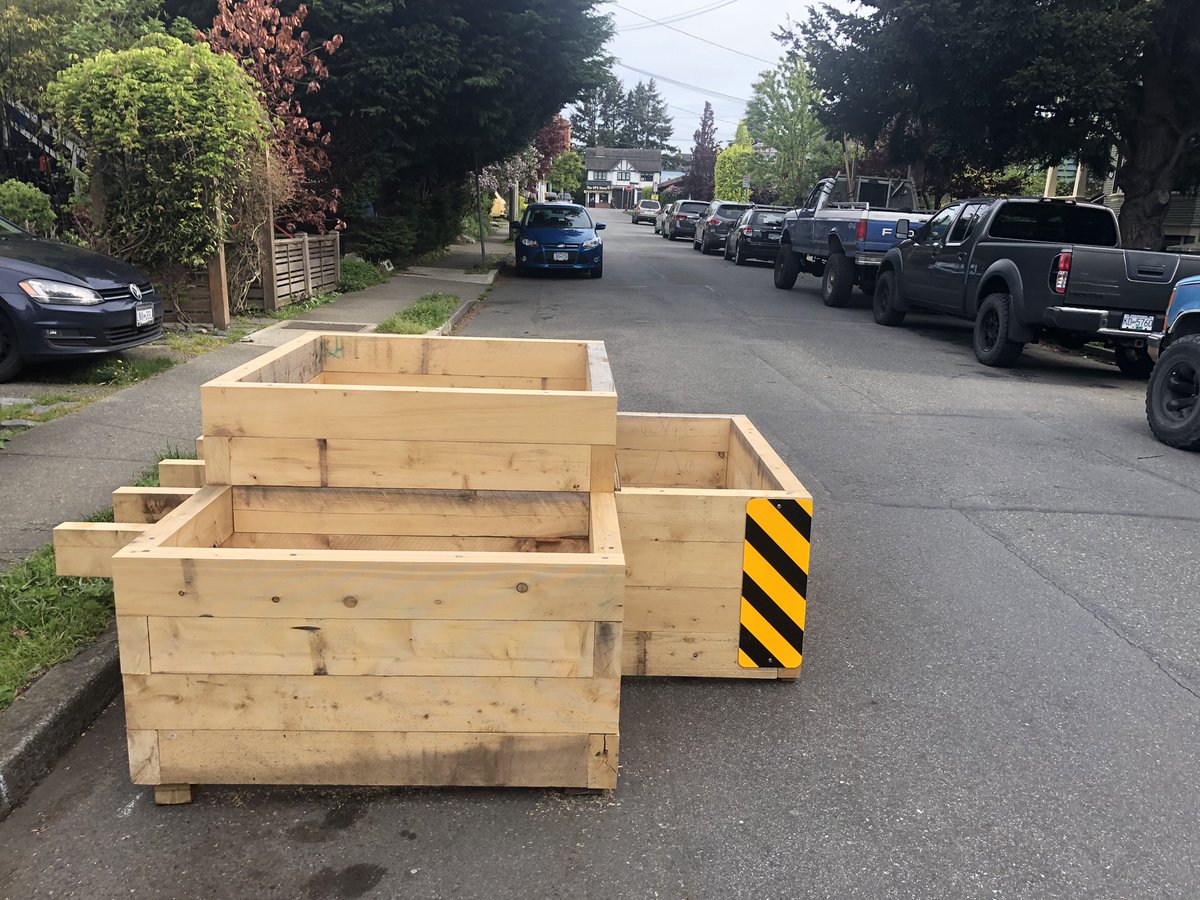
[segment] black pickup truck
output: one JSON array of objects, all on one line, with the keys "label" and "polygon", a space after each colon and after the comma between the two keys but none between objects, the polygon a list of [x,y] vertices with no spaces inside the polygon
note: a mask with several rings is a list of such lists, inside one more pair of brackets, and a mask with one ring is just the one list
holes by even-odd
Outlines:
[{"label": "black pickup truck", "polygon": [[1118,367],[1128,376],[1146,378],[1153,365],[1146,348],[1146,336],[1163,330],[1163,318],[1175,281],[1200,272],[1200,258],[1167,253],[1122,249],[1116,216],[1105,206],[1053,199],[982,198],[954,202],[911,233],[907,220],[897,221],[896,232],[911,237],[887,252],[881,265],[873,302],[875,321],[883,325],[900,326],[909,310],[918,308],[975,320],[974,349],[978,360],[988,366],[1010,366],[1026,345],[1045,338],[1072,349],[1093,341],[1112,345]]}]

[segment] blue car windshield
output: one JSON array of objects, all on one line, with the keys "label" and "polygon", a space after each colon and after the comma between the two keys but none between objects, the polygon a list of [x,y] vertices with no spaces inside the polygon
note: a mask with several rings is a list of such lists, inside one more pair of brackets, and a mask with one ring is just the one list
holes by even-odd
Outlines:
[{"label": "blue car windshield", "polygon": [[535,228],[579,228],[588,229],[592,228],[592,221],[584,209],[576,206],[564,206],[560,207],[534,207],[527,212],[526,227]]}]

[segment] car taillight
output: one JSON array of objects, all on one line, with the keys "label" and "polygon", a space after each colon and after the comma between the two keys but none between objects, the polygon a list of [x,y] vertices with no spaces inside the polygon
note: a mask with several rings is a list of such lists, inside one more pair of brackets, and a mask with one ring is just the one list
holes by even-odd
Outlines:
[{"label": "car taillight", "polygon": [[1058,294],[1065,294],[1070,274],[1072,259],[1072,250],[1066,248],[1057,255],[1053,269],[1053,291]]},{"label": "car taillight", "polygon": [[706,223],[712,225],[717,225],[721,224],[721,219],[715,217],[711,217]]},{"label": "car taillight", "polygon": [[867,234],[867,219],[863,218],[858,221],[856,232],[856,240],[860,242],[865,241]]},{"label": "car taillight", "polygon": [[686,214],[676,214],[675,219],[679,221],[686,221],[688,217]]},{"label": "car taillight", "polygon": [[743,234],[747,236],[752,236],[753,232],[753,226],[747,225],[741,229]]}]

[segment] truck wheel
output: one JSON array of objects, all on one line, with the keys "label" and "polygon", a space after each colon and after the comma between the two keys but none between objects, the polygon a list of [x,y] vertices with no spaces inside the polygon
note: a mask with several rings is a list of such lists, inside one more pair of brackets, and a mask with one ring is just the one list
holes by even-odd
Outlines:
[{"label": "truck wheel", "polygon": [[873,302],[873,311],[874,319],[878,324],[888,326],[898,326],[902,324],[906,315],[906,310],[896,309],[897,289],[896,278],[894,272],[888,271],[881,274],[877,281]]},{"label": "truck wheel", "polygon": [[15,330],[8,318],[0,312],[0,382],[6,382],[12,379],[20,370],[22,366],[19,343]]},{"label": "truck wheel", "polygon": [[822,282],[821,293],[823,303],[828,307],[841,308],[846,306],[850,300],[854,284],[854,263],[843,253],[834,253],[827,261]]},{"label": "truck wheel", "polygon": [[800,271],[800,264],[790,246],[782,245],[776,257],[774,266],[773,281],[775,287],[782,290],[789,290],[794,286]]},{"label": "truck wheel", "polygon": [[1147,385],[1146,410],[1149,427],[1158,440],[1169,446],[1187,450],[1200,450],[1200,335],[1189,335],[1178,338],[1163,351]]},{"label": "truck wheel", "polygon": [[1020,355],[1025,343],[1011,340],[1008,336],[1011,311],[1011,297],[1007,294],[996,293],[987,296],[979,307],[974,330],[974,348],[977,359],[985,365],[996,367],[1007,367],[1012,365]]},{"label": "truck wheel", "polygon": [[1154,366],[1154,362],[1150,357],[1147,350],[1143,347],[1117,346],[1114,350],[1115,362],[1121,373],[1126,378],[1138,380],[1144,380],[1149,377]]}]

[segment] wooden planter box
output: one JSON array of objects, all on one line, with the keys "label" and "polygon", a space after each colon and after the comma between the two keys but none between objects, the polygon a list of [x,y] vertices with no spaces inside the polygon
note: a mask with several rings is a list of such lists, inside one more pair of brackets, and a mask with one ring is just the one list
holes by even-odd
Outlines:
[{"label": "wooden planter box", "polygon": [[155,786],[159,802],[185,802],[192,784],[506,785],[611,788],[616,784],[624,564],[613,495],[557,492],[414,491],[349,488],[292,488],[209,485],[144,530],[112,558],[132,781]]},{"label": "wooden planter box", "polygon": [[499,490],[611,491],[614,487],[616,395],[602,342],[520,340],[309,333],[201,387],[206,483],[294,486]]},{"label": "wooden planter box", "polygon": [[809,524],[812,512],[812,497],[745,416],[690,416],[623,413],[618,416],[617,451],[620,485],[616,500],[627,567],[623,664],[624,674],[746,678],[794,678],[799,670],[809,563]]}]

